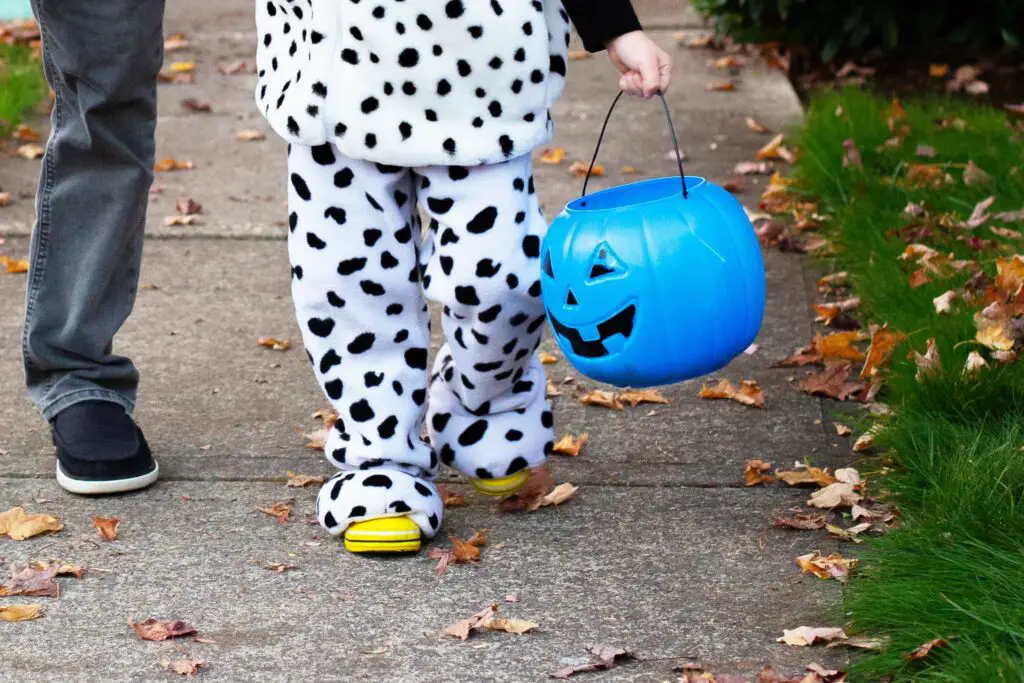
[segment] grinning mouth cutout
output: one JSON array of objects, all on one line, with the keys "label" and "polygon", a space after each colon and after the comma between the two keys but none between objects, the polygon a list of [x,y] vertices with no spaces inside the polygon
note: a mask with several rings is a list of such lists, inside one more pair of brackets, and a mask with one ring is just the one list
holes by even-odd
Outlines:
[{"label": "grinning mouth cutout", "polygon": [[599,358],[610,355],[613,351],[607,348],[606,343],[619,336],[613,352],[619,351],[623,342],[629,338],[633,330],[636,312],[636,306],[631,304],[615,315],[596,326],[598,339],[585,339],[579,329],[568,326],[559,321],[549,310],[548,315],[555,332],[570,344],[575,355],[584,358]]}]

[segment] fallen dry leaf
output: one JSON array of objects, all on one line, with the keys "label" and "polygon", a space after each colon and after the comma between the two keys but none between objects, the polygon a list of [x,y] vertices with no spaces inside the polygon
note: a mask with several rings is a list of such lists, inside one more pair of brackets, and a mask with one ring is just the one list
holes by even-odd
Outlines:
[{"label": "fallen dry leaf", "polygon": [[839,640],[846,640],[848,637],[842,628],[826,627],[813,627],[801,626],[794,629],[784,630],[784,635],[776,640],[778,642],[793,646],[807,646],[819,642],[829,642]]},{"label": "fallen dry leaf", "polygon": [[1008,318],[997,318],[993,319],[986,316],[984,311],[975,314],[974,320],[977,330],[975,340],[991,350],[1002,351],[1012,351],[1015,341],[1010,332]]},{"label": "fallen dry leaf", "polygon": [[917,369],[916,376],[917,381],[921,382],[938,375],[941,370],[941,365],[935,338],[934,337],[927,340],[927,347],[924,355],[914,351],[913,356]]},{"label": "fallen dry leaf", "polygon": [[833,578],[843,583],[848,581],[850,569],[857,564],[857,559],[844,558],[836,552],[825,557],[818,551],[806,555],[798,556],[795,560],[803,573],[810,573],[821,579],[828,579]]},{"label": "fallen dry leaf", "polygon": [[808,468],[790,471],[776,471],[776,477],[790,486],[799,486],[807,484],[812,484],[822,487],[830,486],[838,481],[833,475],[829,474],[826,470],[815,467],[806,467]]},{"label": "fallen dry leaf", "polygon": [[734,173],[738,175],[771,175],[774,171],[773,165],[765,161],[744,161],[737,164],[734,168]]},{"label": "fallen dry leaf", "polygon": [[625,165],[620,169],[620,173],[627,175],[636,175],[645,173],[640,169],[631,165]]},{"label": "fallen dry leaf", "polygon": [[300,475],[292,471],[288,471],[286,472],[288,479],[286,486],[292,488],[301,488],[313,484],[321,484],[326,481],[326,477],[322,476]]},{"label": "fallen dry leaf", "polygon": [[578,488],[570,483],[563,483],[558,485],[541,499],[540,503],[540,507],[553,506],[557,506],[574,498]]},{"label": "fallen dry leaf", "polygon": [[971,214],[962,226],[966,228],[977,228],[983,224],[991,218],[987,211],[995,201],[995,196],[991,196],[978,202],[973,209]]},{"label": "fallen dry leaf", "polygon": [[207,662],[203,660],[161,660],[159,663],[161,667],[171,672],[186,676],[195,676],[199,671],[207,666]]},{"label": "fallen dry leaf", "polygon": [[290,502],[275,502],[273,505],[267,508],[258,508],[260,511],[277,519],[277,523],[282,524],[288,522],[292,506]]},{"label": "fallen dry leaf", "polygon": [[888,330],[886,325],[872,329],[871,340],[864,365],[860,373],[861,378],[871,377],[877,374],[880,367],[886,363],[897,346],[906,338],[904,334]]},{"label": "fallen dry leaf", "polygon": [[997,274],[994,285],[1006,298],[1012,300],[1017,298],[1024,290],[1024,256],[1018,254],[1009,259],[997,258]]},{"label": "fallen dry leaf", "polygon": [[195,98],[190,97],[188,98],[184,98],[181,102],[182,107],[194,113],[208,113],[212,112],[212,105],[208,102],[201,101]]},{"label": "fallen dry leaf", "polygon": [[257,345],[265,348],[269,348],[276,351],[286,351],[290,349],[290,341],[273,337],[261,337],[256,342]]},{"label": "fallen dry leaf", "polygon": [[929,64],[929,76],[935,78],[943,78],[948,75],[950,68],[948,64]]},{"label": "fallen dry leaf", "polygon": [[763,134],[771,132],[752,117],[746,117],[745,121],[746,121],[747,128],[753,132]]},{"label": "fallen dry leaf", "polygon": [[43,156],[45,151],[43,147],[34,143],[28,143],[18,147],[16,151],[17,156],[29,160],[39,159]]},{"label": "fallen dry leaf", "polygon": [[660,404],[666,405],[671,404],[671,401],[665,397],[656,389],[644,389],[642,390],[629,390],[621,392],[617,396],[618,400],[633,407],[643,403]]},{"label": "fallen dry leaf", "polygon": [[567,54],[569,61],[576,61],[590,59],[593,54],[586,50],[569,50]]},{"label": "fallen dry leaf", "polygon": [[633,655],[625,649],[606,645],[598,645],[586,648],[591,657],[591,661],[586,663],[562,668],[550,674],[553,679],[567,679],[577,673],[591,671],[611,669],[620,663],[632,659]]},{"label": "fallen dry leaf", "polygon": [[262,565],[264,569],[278,573],[283,573],[289,570],[297,568],[297,566],[292,564],[278,563],[265,563]]},{"label": "fallen dry leaf", "polygon": [[55,579],[59,568],[54,566],[42,569],[38,569],[30,566],[11,565],[11,582],[4,584],[0,584],[0,596],[23,596],[46,597],[60,597],[60,585]]},{"label": "fallen dry leaf", "polygon": [[233,75],[247,73],[255,73],[255,66],[250,64],[244,60],[235,60],[235,61],[223,63],[219,65],[218,70],[225,75]]},{"label": "fallen dry leaf", "polygon": [[564,148],[558,147],[550,147],[542,149],[537,161],[542,164],[555,165],[562,163],[564,161],[566,154]]},{"label": "fallen dry leaf", "polygon": [[706,84],[705,88],[707,91],[718,92],[731,92],[736,90],[736,82],[731,80],[726,81],[714,81]]},{"label": "fallen dry leaf", "polygon": [[974,160],[969,160],[963,172],[963,180],[964,184],[969,186],[982,185],[987,185],[991,184],[992,180],[990,175],[975,164]]},{"label": "fallen dry leaf", "polygon": [[481,629],[511,633],[517,635],[521,635],[529,632],[539,627],[538,623],[531,621],[501,617],[490,617],[482,622],[479,626]]},{"label": "fallen dry leaf", "polygon": [[947,314],[951,312],[952,304],[957,298],[957,292],[953,290],[950,290],[933,299],[933,304],[937,314]]},{"label": "fallen dry leaf", "polygon": [[154,172],[168,172],[186,170],[190,170],[194,168],[193,162],[189,161],[182,161],[172,158],[166,158],[154,164]]},{"label": "fallen dry leaf", "polygon": [[11,194],[7,192],[0,192],[0,208],[5,208],[11,204]]},{"label": "fallen dry leaf", "polygon": [[863,168],[862,156],[853,139],[847,139],[842,143],[845,151],[842,161],[842,165],[844,168],[852,166],[860,168]]},{"label": "fallen dry leaf", "polygon": [[330,430],[328,427],[323,427],[310,433],[304,434],[304,436],[307,440],[306,447],[313,450],[324,450],[329,436]]},{"label": "fallen dry leaf", "polygon": [[121,520],[118,518],[108,518],[93,516],[93,524],[97,531],[97,535],[104,540],[109,541],[117,540],[118,536],[118,530]]},{"label": "fallen dry leaf", "polygon": [[874,425],[867,431],[858,437],[852,447],[853,452],[861,452],[874,448],[875,438],[881,427],[880,425]]},{"label": "fallen dry leaf", "polygon": [[831,534],[841,539],[852,541],[856,543],[860,543],[859,535],[872,528],[872,522],[865,522],[846,529],[844,529],[834,525],[828,524],[825,525],[826,530]]},{"label": "fallen dry leaf", "polygon": [[57,517],[45,514],[26,514],[22,507],[14,507],[0,514],[0,536],[5,534],[13,540],[24,540],[43,533],[57,532],[63,529],[63,525]]},{"label": "fallen dry leaf", "polygon": [[698,395],[701,399],[714,400],[725,399],[732,400],[746,406],[763,409],[765,405],[763,389],[755,380],[741,380],[739,389],[728,379],[723,379],[713,386],[703,385]]},{"label": "fallen dry leaf", "polygon": [[533,511],[539,509],[542,500],[555,485],[555,480],[546,468],[541,467],[531,470],[527,482],[519,492],[499,502],[499,509],[503,512],[512,512]]},{"label": "fallen dry leaf", "polygon": [[937,638],[924,644],[922,644],[910,653],[904,656],[905,660],[912,661],[921,660],[929,655],[933,649],[947,647],[949,646],[948,640],[941,638]]},{"label": "fallen dry leaf", "polygon": [[164,52],[172,52],[184,50],[190,48],[190,42],[183,33],[175,33],[164,39]]},{"label": "fallen dry leaf", "polygon": [[84,575],[85,570],[81,565],[66,563],[58,563],[47,561],[36,560],[31,563],[32,567],[37,570],[44,570],[54,566],[57,576],[72,576],[76,578],[80,578]]},{"label": "fallen dry leaf", "polygon": [[13,139],[23,142],[39,142],[41,139],[41,134],[29,125],[24,123],[17,126],[11,135]]},{"label": "fallen dry leaf", "polygon": [[168,227],[178,227],[187,226],[202,225],[202,220],[196,215],[177,215],[164,218],[163,224]]},{"label": "fallen dry leaf", "polygon": [[768,160],[782,159],[790,163],[794,160],[793,154],[782,145],[785,138],[784,134],[780,133],[758,151],[755,156],[756,159],[761,161]]},{"label": "fallen dry leaf", "polygon": [[558,388],[551,379],[547,379],[546,384],[546,397],[554,397],[561,396],[562,392]]},{"label": "fallen dry leaf", "polygon": [[169,70],[174,73],[192,73],[195,69],[195,63],[191,61],[176,61],[171,63],[168,67]]},{"label": "fallen dry leaf", "polygon": [[33,620],[39,617],[44,609],[41,605],[11,605],[7,606],[0,606],[0,622],[15,622]]},{"label": "fallen dry leaf", "polygon": [[929,145],[925,144],[918,144],[915,151],[915,154],[920,157],[928,158],[932,158],[936,156],[937,152],[935,148]]},{"label": "fallen dry leaf", "polygon": [[814,530],[824,528],[826,524],[826,518],[824,514],[806,512],[799,509],[794,509],[788,514],[780,514],[778,513],[774,515],[774,525],[776,526],[802,530]]},{"label": "fallen dry leaf", "polygon": [[579,402],[585,405],[590,405],[603,407],[618,411],[625,410],[617,395],[613,392],[604,390],[593,390],[578,397]]},{"label": "fallen dry leaf", "polygon": [[971,351],[969,354],[962,372],[965,377],[970,377],[976,375],[983,367],[987,366],[987,362],[983,356],[977,351]]},{"label": "fallen dry leaf", "polygon": [[546,352],[541,352],[537,355],[539,359],[542,364],[553,364],[558,362],[558,357],[553,354]]},{"label": "fallen dry leaf", "polygon": [[842,483],[849,484],[855,488],[861,486],[863,482],[859,473],[855,468],[850,467],[846,468],[841,468],[837,469],[834,475],[836,480]]},{"label": "fallen dry leaf", "polygon": [[816,349],[813,343],[806,346],[799,348],[787,357],[776,364],[780,367],[800,367],[817,363],[823,360],[821,355]]},{"label": "fallen dry leaf", "polygon": [[158,620],[152,617],[141,623],[135,622],[132,617],[128,617],[128,624],[140,639],[150,641],[162,641],[177,637],[196,634],[196,629],[182,620]]},{"label": "fallen dry leaf", "polygon": [[746,486],[753,486],[770,483],[773,479],[769,473],[772,466],[770,462],[759,460],[746,460],[744,468],[744,478]]},{"label": "fallen dry leaf", "polygon": [[840,482],[832,484],[812,493],[807,503],[808,506],[824,509],[832,509],[842,506],[850,506],[860,501],[863,497],[854,491],[852,485]]},{"label": "fallen dry leaf", "polygon": [[235,135],[236,139],[244,142],[261,141],[266,139],[265,133],[261,131],[252,129],[239,130]]},{"label": "fallen dry leaf", "polygon": [[23,274],[28,272],[30,264],[28,259],[14,259],[0,255],[0,264],[8,274]]},{"label": "fallen dry leaf", "polygon": [[175,210],[180,214],[188,216],[203,213],[203,206],[190,198],[184,197],[178,199],[175,204]]},{"label": "fallen dry leaf", "polygon": [[553,450],[554,453],[575,457],[579,455],[581,449],[586,442],[589,436],[587,433],[581,433],[578,437],[568,433],[555,443]]},{"label": "fallen dry leaf", "polygon": [[816,335],[814,341],[815,350],[823,359],[836,359],[854,361],[859,361],[865,358],[864,352],[851,345],[855,342],[862,341],[868,338],[864,333],[856,331],[835,332],[824,336]]},{"label": "fallen dry leaf", "polygon": [[1024,240],[1024,233],[1019,231],[992,225],[989,229],[995,235],[1009,239],[1018,240]]},{"label": "fallen dry leaf", "polygon": [[[574,161],[568,168],[569,172],[579,177],[585,177],[590,169],[590,165],[580,161]],[[596,177],[605,176],[605,170],[603,165],[595,163],[591,172],[591,176]]]},{"label": "fallen dry leaf", "polygon": [[437,485],[438,491],[445,508],[465,506],[466,502],[465,497],[461,494],[450,492],[442,485]]},{"label": "fallen dry leaf", "polygon": [[852,432],[852,428],[847,425],[840,423],[834,423],[834,427],[837,435],[840,436],[849,436]]},{"label": "fallen dry leaf", "polygon": [[849,381],[849,377],[852,371],[852,364],[848,361],[828,361],[824,370],[809,375],[799,382],[797,386],[799,390],[812,395],[822,396],[841,401],[844,401],[866,389],[865,383]]},{"label": "fallen dry leaf", "polygon": [[464,641],[467,640],[471,632],[476,629],[486,620],[497,614],[499,607],[497,604],[492,604],[483,610],[444,629],[443,635],[459,639]]}]

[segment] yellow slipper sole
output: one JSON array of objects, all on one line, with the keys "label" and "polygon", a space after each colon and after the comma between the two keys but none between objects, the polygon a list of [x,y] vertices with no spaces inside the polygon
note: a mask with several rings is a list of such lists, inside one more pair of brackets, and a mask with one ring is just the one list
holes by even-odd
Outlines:
[{"label": "yellow slipper sole", "polygon": [[414,553],[420,550],[422,533],[420,527],[410,518],[402,516],[381,518],[354,523],[347,528],[344,534],[344,544],[346,549],[353,553]]},{"label": "yellow slipper sole", "polygon": [[525,485],[529,477],[529,472],[526,470],[522,470],[512,475],[500,478],[486,479],[471,479],[471,483],[477,491],[484,495],[496,497],[501,497],[511,495],[522,489]]}]

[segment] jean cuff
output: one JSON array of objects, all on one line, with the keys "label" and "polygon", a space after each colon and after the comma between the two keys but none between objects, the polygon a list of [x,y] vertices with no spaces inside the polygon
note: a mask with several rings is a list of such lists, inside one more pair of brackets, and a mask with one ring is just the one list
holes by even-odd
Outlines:
[{"label": "jean cuff", "polygon": [[113,403],[122,406],[130,416],[135,408],[134,403],[121,394],[116,392],[100,388],[77,389],[68,394],[63,395],[48,403],[40,406],[40,412],[47,421],[51,421],[62,411],[71,406],[82,402],[99,400]]}]

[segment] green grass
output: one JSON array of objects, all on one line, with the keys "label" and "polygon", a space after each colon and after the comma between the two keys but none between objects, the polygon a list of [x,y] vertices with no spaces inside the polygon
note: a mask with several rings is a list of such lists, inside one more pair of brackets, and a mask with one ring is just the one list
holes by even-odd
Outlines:
[{"label": "green grass", "polygon": [[[952,315],[937,316],[931,299],[965,283],[971,272],[913,289],[907,285],[912,266],[897,259],[907,244],[897,231],[913,221],[902,214],[907,202],[924,202],[933,218],[947,214],[964,220],[978,201],[995,194],[994,212],[1024,209],[1024,132],[999,111],[938,100],[905,105],[910,132],[901,150],[881,147],[892,134],[886,122],[891,104],[856,90],[815,99],[799,137],[800,157],[796,169],[800,189],[818,201],[820,210],[831,217],[824,232],[835,248],[834,268],[847,270],[863,303],[860,313],[866,321],[884,323],[908,335],[889,367],[884,398],[897,410],[877,442],[889,465],[887,473],[870,481],[872,492],[887,491],[901,512],[902,527],[864,545],[860,569],[845,592],[844,606],[854,630],[890,639],[888,651],[860,658],[853,670],[854,680],[871,681],[892,673],[897,681],[1024,682],[1024,359],[1001,367],[974,341],[973,313],[980,307],[956,303]],[[1024,225],[993,221],[974,231],[935,228],[930,236],[917,240],[941,251],[976,260],[987,273],[994,275],[996,258],[1024,252],[1024,242],[997,236],[987,228],[992,224],[1024,231]],[[907,189],[901,183],[909,163],[943,163],[954,182],[931,189]],[[918,382],[907,351],[924,352],[928,337],[936,338],[943,371],[934,380]],[[915,664],[902,658],[919,645],[937,637],[950,638],[952,645]],[[971,160],[992,177],[991,186],[964,186],[962,166]],[[971,350],[981,351],[991,364],[972,380],[960,373]],[[864,167],[842,166],[844,140],[853,139],[862,154]],[[956,237],[971,234],[998,242],[993,248],[978,251]],[[934,159],[915,158],[916,146],[923,143],[938,150]],[[937,119],[966,121],[966,129],[938,126]]]},{"label": "green grass", "polygon": [[25,47],[4,45],[0,43],[0,136],[8,133],[20,122],[23,114],[45,97],[47,90],[41,67],[38,61],[33,58],[29,49]]}]

